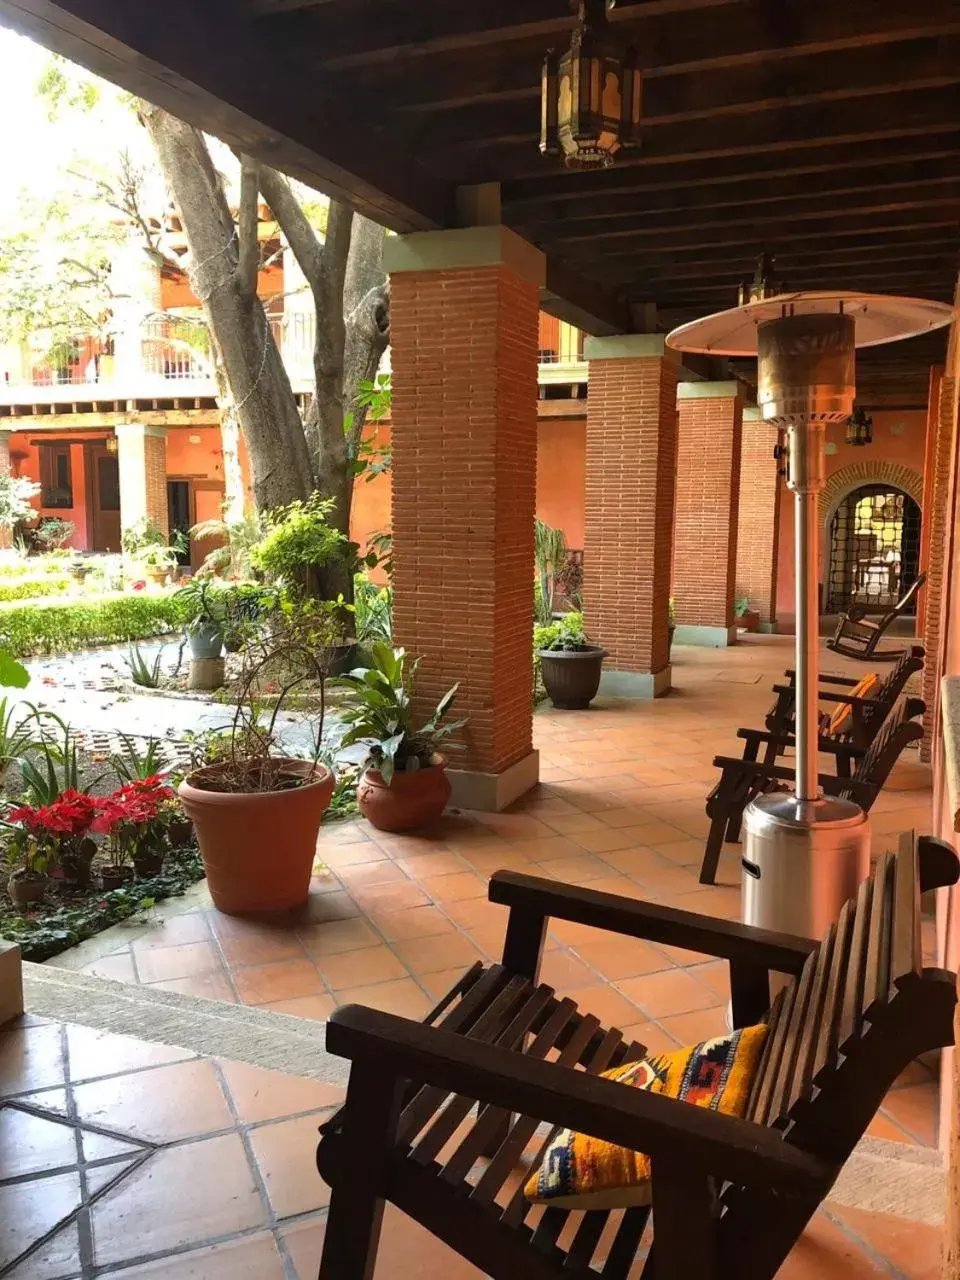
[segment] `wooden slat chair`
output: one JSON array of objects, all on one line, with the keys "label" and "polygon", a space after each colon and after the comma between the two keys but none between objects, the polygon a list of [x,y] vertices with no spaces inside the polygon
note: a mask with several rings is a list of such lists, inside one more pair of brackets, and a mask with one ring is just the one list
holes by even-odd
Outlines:
[{"label": "wooden slat chair", "polygon": [[827,643],[827,647],[838,654],[855,659],[881,661],[896,661],[900,656],[901,650],[878,647],[884,635],[893,623],[905,614],[925,582],[926,574],[922,572],[893,608],[875,622],[866,617],[867,607],[855,606],[841,616],[833,636]]},{"label": "wooden slat chair", "polygon": [[[898,856],[886,855],[820,943],[582,888],[500,871],[490,881],[489,898],[511,909],[501,965],[472,968],[422,1024],[357,1006],[337,1010],[327,1027],[327,1048],[352,1062],[345,1106],[321,1130],[317,1167],[333,1189],[319,1280],[370,1280],[374,1272],[384,1201],[390,1201],[495,1280],[625,1280],[637,1259],[651,1210],[581,1211],[530,1206],[516,1177],[520,1157],[533,1144],[542,1152],[549,1140],[542,1125],[573,1129],[646,1153],[652,1160],[653,1241],[642,1272],[644,1280],[771,1280],[830,1188],[897,1076],[919,1054],[952,1042],[955,975],[921,966],[919,893],[958,881],[958,861],[948,845],[921,838],[918,857],[911,838]],[[641,1057],[643,1050],[536,980],[549,920],[563,919],[728,960],[735,1027],[768,1021],[770,1029],[745,1120],[595,1077],[606,1068]],[[770,1005],[770,972],[793,977]]]},{"label": "wooden slat chair", "polygon": [[[853,799],[868,813],[904,748],[923,737],[923,728],[919,720],[926,706],[921,699],[905,698],[900,701],[866,751],[836,743],[823,747],[838,759],[837,775],[820,773],[819,782],[826,795]],[[702,884],[714,884],[724,841],[738,841],[744,809],[755,797],[770,791],[788,789],[795,781],[795,770],[791,767],[755,760],[717,756],[712,763],[721,770],[719,779],[707,797],[705,811],[711,822],[699,879]],[[852,774],[848,765],[856,763]]]},{"label": "wooden slat chair", "polygon": [[[903,650],[897,662],[881,680],[873,696],[865,699],[853,696],[852,691],[859,682],[856,678],[821,673],[818,697],[820,702],[826,705],[820,737],[820,750],[828,750],[833,742],[865,749],[869,747],[912,677],[923,669],[924,649],[920,646],[911,646]],[[787,670],[785,683],[773,685],[777,699],[766,715],[763,730],[740,728],[737,735],[745,740],[743,758],[757,760],[763,747],[763,761],[772,763],[788,747],[794,746],[796,692],[794,671]],[[831,713],[843,705],[850,708],[850,716],[841,732],[831,732],[827,726]],[[848,757],[838,757],[838,765]]]}]

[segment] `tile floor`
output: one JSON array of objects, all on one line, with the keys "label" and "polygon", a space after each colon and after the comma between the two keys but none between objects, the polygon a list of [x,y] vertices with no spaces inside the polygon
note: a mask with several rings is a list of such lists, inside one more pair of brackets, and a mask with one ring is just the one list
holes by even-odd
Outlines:
[{"label": "tile floor", "polygon": [[[585,712],[542,711],[535,717],[535,739],[541,753],[541,786],[504,814],[448,814],[434,830],[405,836],[383,834],[362,820],[323,828],[311,901],[295,918],[263,923],[197,909],[144,932],[142,938],[87,967],[96,975],[323,1020],[340,1004],[362,1003],[419,1019],[472,961],[498,957],[507,913],[485,899],[489,874],[502,867],[731,918],[739,914],[739,849],[728,845],[715,888],[703,888],[697,881],[705,834],[704,797],[715,779],[714,754],[738,754],[736,727],[760,725],[771,700],[770,687],[793,658],[790,637],[753,636],[731,650],[676,649],[673,694],[655,702],[602,702]],[[555,924],[541,974],[592,1012],[656,1051],[699,1040],[723,1030],[728,992],[725,966],[687,952],[604,935],[582,925]],[[875,850],[893,847],[900,830],[930,828],[930,772],[911,751],[901,760],[871,816]],[[918,1067],[891,1097],[871,1130],[876,1136],[926,1144],[935,1142],[936,1088],[932,1071]],[[825,671],[857,668],[824,651]]]},{"label": "tile floor", "polygon": [[[316,1280],[328,1194],[313,1165],[317,1127],[340,1101],[341,1092],[321,1083],[228,1060],[200,1058],[189,1051],[30,1016],[0,1032],[0,1276],[10,1280]],[[782,1280],[932,1280],[939,1275],[939,1228],[829,1204],[817,1216],[780,1273]],[[387,1212],[376,1280],[422,1280],[441,1273],[448,1280],[482,1280],[479,1272],[392,1208]]]}]

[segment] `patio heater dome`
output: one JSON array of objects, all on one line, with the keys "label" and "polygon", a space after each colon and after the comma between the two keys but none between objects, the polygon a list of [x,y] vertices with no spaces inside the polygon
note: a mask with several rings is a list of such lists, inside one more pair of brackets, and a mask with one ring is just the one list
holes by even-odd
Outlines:
[{"label": "patio heater dome", "polygon": [[851,799],[823,799],[819,783],[819,635],[818,496],[823,486],[826,425],[848,421],[855,408],[855,349],[909,338],[951,323],[953,308],[934,301],[841,291],[767,292],[763,259],[750,302],[676,328],[665,340],[673,349],[717,356],[758,357],[758,400],[763,418],[788,434],[787,486],[794,492],[796,591],[795,793],[778,791],[758,796],[744,811],[744,920],[752,925],[820,938],[869,872],[870,843],[868,818]]}]

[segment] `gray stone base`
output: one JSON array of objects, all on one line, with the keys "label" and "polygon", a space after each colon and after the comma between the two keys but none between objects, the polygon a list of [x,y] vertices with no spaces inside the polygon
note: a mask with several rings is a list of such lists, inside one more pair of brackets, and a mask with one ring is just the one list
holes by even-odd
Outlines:
[{"label": "gray stone base", "polygon": [[677,625],[674,637],[674,643],[717,648],[730,646],[737,642],[737,629],[736,624],[730,627],[710,626]]},{"label": "gray stone base", "polygon": [[610,670],[603,670],[599,691],[601,696],[631,699],[651,699],[663,696],[670,691],[672,670],[669,665],[660,671],[647,673]]},{"label": "gray stone base", "polygon": [[776,621],[768,621],[770,622],[761,621],[758,628],[758,632],[761,634],[778,634],[778,625]]},{"label": "gray stone base", "polygon": [[17,944],[0,940],[0,1025],[20,1016],[24,1011],[21,950]]},{"label": "gray stone base", "polygon": [[539,751],[534,751],[501,773],[489,773],[467,770],[447,769],[447,775],[452,785],[451,804],[457,807],[487,812],[500,812],[535,786],[539,780]]}]

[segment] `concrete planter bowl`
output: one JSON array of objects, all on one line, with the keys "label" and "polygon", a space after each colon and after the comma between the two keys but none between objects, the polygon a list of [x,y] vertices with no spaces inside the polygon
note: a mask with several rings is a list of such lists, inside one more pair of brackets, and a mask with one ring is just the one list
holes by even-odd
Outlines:
[{"label": "concrete planter bowl", "polygon": [[542,679],[547,693],[554,706],[560,709],[583,709],[588,707],[598,691],[606,651],[597,645],[575,650],[540,650],[537,655],[540,661]]},{"label": "concrete planter bowl", "polygon": [[211,896],[217,908],[228,914],[288,911],[303,904],[308,897],[320,823],[334,791],[335,779],[331,769],[310,762],[279,757],[275,758],[276,790],[240,792],[225,790],[225,765],[208,765],[191,773],[180,786],[178,793],[185,813],[193,822]]},{"label": "concrete planter bowl", "polygon": [[220,658],[223,650],[223,630],[218,622],[206,622],[196,625],[189,633],[189,642],[192,659],[201,661]]}]

